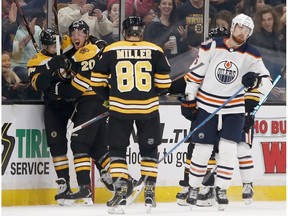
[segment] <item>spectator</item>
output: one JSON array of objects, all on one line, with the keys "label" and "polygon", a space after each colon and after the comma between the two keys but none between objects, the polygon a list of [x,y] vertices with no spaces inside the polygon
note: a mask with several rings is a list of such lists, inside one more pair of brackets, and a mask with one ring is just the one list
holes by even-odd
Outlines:
[{"label": "spectator", "polygon": [[2,101],[5,100],[19,100],[24,99],[24,90],[27,88],[28,84],[23,83],[17,75],[12,69],[11,65],[11,61],[10,54],[7,52],[2,52]]},{"label": "spectator", "polygon": [[250,39],[250,43],[258,47],[262,48],[260,51],[262,55],[264,63],[270,72],[273,80],[278,74],[280,74],[281,69],[284,65],[279,65],[279,59],[273,59],[272,56],[278,56],[279,46],[280,27],[281,27],[279,19],[273,7],[269,5],[265,5],[262,9],[257,12],[255,16],[255,31],[254,35]]},{"label": "spectator", "polygon": [[243,13],[252,17],[253,17],[256,12],[257,8],[257,4],[258,0],[241,0],[236,6],[236,13],[238,14]]},{"label": "spectator", "polygon": [[88,25],[90,29],[90,34],[95,37],[99,39],[108,34],[112,33],[113,28],[112,24],[105,15],[102,14],[102,11],[97,8],[93,10],[93,4],[86,4],[87,0],[72,0],[72,4],[68,4],[68,6],[60,9],[58,12],[58,18],[59,30],[60,34],[65,35],[63,34],[68,34],[68,28],[73,21],[77,21],[81,20],[85,21]]},{"label": "spectator", "polygon": [[[187,49],[187,45],[186,41],[187,35],[187,26],[183,26],[178,23],[176,7],[175,0],[159,0],[157,3],[158,11],[157,13],[158,17],[150,23],[147,27],[144,32],[144,40],[155,43],[163,48],[165,54],[169,59],[177,55],[186,51]],[[176,37],[176,43],[168,39],[171,35]],[[176,54],[171,51],[174,50],[177,49]]]},{"label": "spectator", "polygon": [[157,18],[157,16],[156,12],[152,7],[149,12],[143,17],[143,20],[145,24],[145,28],[146,27],[156,18]]},{"label": "spectator", "polygon": [[[184,22],[188,26],[188,30],[187,41],[188,42],[191,49],[198,53],[198,48],[203,40],[204,35],[204,0],[187,0],[183,5],[178,8],[178,13],[180,20]],[[209,12],[211,20],[214,20],[216,14],[216,10],[210,8],[210,12]]]},{"label": "spectator", "polygon": [[105,37],[105,41],[106,39],[107,43],[111,43],[119,40],[119,10],[120,4],[119,0],[112,0],[114,1],[109,1],[109,3],[107,6],[107,11],[105,11],[104,14],[106,13],[109,20],[112,24],[113,28],[113,31],[109,38]]},{"label": "spectator", "polygon": [[153,6],[154,4],[154,0],[126,0],[125,3],[125,15],[126,17],[129,16],[137,15],[141,17],[142,18],[146,15]]},{"label": "spectator", "polygon": [[210,7],[211,7],[217,10],[218,12],[222,10],[227,10],[231,12],[233,14],[237,13],[236,12],[236,6],[238,2],[239,4],[240,0],[228,0],[230,1],[224,0],[210,0]]},{"label": "spectator", "polygon": [[233,16],[231,12],[226,10],[222,10],[218,13],[217,14],[215,20],[215,26],[218,27],[224,27],[229,30],[230,30],[230,28]]},{"label": "spectator", "polygon": [[15,3],[14,2],[10,4],[9,4],[8,0],[3,0],[2,3],[2,51],[5,51],[12,52],[13,42],[12,42],[18,26],[17,21],[16,23],[17,17],[17,8]]},{"label": "spectator", "polygon": [[[12,60],[12,66],[15,68],[13,69],[19,71],[18,76],[21,76],[21,80],[22,79],[28,80],[28,74],[26,66],[29,59],[35,55],[37,51],[36,50],[35,46],[32,41],[31,37],[26,28],[22,20],[18,17],[20,24],[16,32],[13,43]],[[41,44],[40,43],[40,34],[42,30],[39,26],[35,25],[37,18],[32,18],[29,14],[25,14],[27,20],[29,24],[29,29],[34,38],[37,45],[40,49]]]}]

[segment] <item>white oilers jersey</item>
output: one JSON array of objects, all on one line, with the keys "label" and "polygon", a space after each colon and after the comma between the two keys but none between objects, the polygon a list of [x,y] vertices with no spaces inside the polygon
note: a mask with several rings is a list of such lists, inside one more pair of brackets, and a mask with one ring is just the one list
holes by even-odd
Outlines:
[{"label": "white oilers jersey", "polygon": [[[223,41],[228,39],[218,38],[217,39],[209,41],[201,45],[198,58],[196,58],[190,68],[194,68],[198,64],[203,63],[203,66],[197,68],[187,75],[187,79],[186,94],[188,94],[188,100],[192,100],[196,97],[197,105],[198,107],[206,110],[207,112],[212,113],[237,91],[242,87],[242,76],[249,72],[261,73],[260,75],[270,75],[263,62],[260,53],[253,47],[246,43],[237,49],[229,49]],[[220,114],[241,113],[245,113],[244,102],[244,90],[243,90],[223,108],[217,113]],[[271,89],[271,81],[267,78],[262,78],[262,84],[266,86],[262,88],[264,94]]]}]

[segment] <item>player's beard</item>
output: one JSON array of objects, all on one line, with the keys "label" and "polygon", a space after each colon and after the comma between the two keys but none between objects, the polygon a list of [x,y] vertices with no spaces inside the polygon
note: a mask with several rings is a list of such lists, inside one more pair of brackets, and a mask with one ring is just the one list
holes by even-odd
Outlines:
[{"label": "player's beard", "polygon": [[240,45],[244,43],[246,40],[245,39],[240,37],[241,36],[236,36],[232,35],[232,40],[233,38],[234,42]]}]

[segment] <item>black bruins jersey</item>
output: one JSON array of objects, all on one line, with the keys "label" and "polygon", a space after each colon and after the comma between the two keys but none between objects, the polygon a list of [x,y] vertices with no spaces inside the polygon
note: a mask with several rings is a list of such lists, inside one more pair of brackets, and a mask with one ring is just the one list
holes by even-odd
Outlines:
[{"label": "black bruins jersey", "polygon": [[74,76],[69,84],[70,85],[59,85],[58,90],[59,94],[62,98],[69,99],[76,99],[82,96],[86,96],[97,95],[90,86],[90,80],[91,72],[94,67],[96,63],[98,58],[98,54],[100,50],[97,46],[91,43],[89,43],[78,50],[72,57],[72,61],[71,72]]},{"label": "black bruins jersey", "polygon": [[109,105],[110,115],[122,118],[128,118],[137,119],[158,113],[159,103],[159,98],[158,94],[169,88],[171,84],[171,80],[169,75],[170,71],[170,65],[162,49],[158,46],[152,43],[144,41],[139,42],[119,41],[107,46],[104,50],[91,75],[91,85],[96,92],[98,88],[109,86],[110,90],[109,95]]},{"label": "black bruins jersey", "polygon": [[33,56],[27,63],[28,73],[28,75],[31,81],[31,84],[34,90],[39,91],[44,91],[49,87],[50,83],[54,83],[62,81],[67,81],[71,79],[66,75],[68,74],[64,69],[56,70],[54,76],[50,77],[45,74],[46,70],[47,72],[46,63],[51,60],[52,56],[47,53],[46,51],[42,50],[42,51]]}]

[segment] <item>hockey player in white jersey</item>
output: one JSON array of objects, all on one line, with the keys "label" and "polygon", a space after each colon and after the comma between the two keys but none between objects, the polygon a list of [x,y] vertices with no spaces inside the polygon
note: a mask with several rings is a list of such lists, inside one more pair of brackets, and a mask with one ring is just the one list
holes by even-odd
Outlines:
[{"label": "hockey player in white jersey", "polygon": [[[193,63],[191,67],[195,67],[198,64],[204,63],[205,64],[187,75],[185,94],[185,99],[183,99],[181,106],[182,115],[189,120],[194,121],[195,127],[203,121],[230,97],[244,85],[245,88],[250,90],[256,88],[263,94],[269,91],[272,85],[269,72],[264,65],[260,53],[245,41],[253,34],[254,24],[252,19],[244,14],[239,14],[232,20],[231,35],[229,38],[218,38],[207,42],[201,45],[198,57]],[[203,126],[194,133],[191,138],[195,145],[191,160],[189,182],[190,187],[187,202],[192,205],[196,204],[198,194],[200,185],[206,172],[208,161],[213,150],[213,146],[216,141],[217,137],[220,137],[219,144],[219,157],[217,161],[216,200],[220,207],[219,209],[223,211],[223,206],[229,203],[226,192],[230,185],[233,174],[234,167],[237,160],[237,145],[240,141],[245,119],[244,94],[243,90]]]}]

